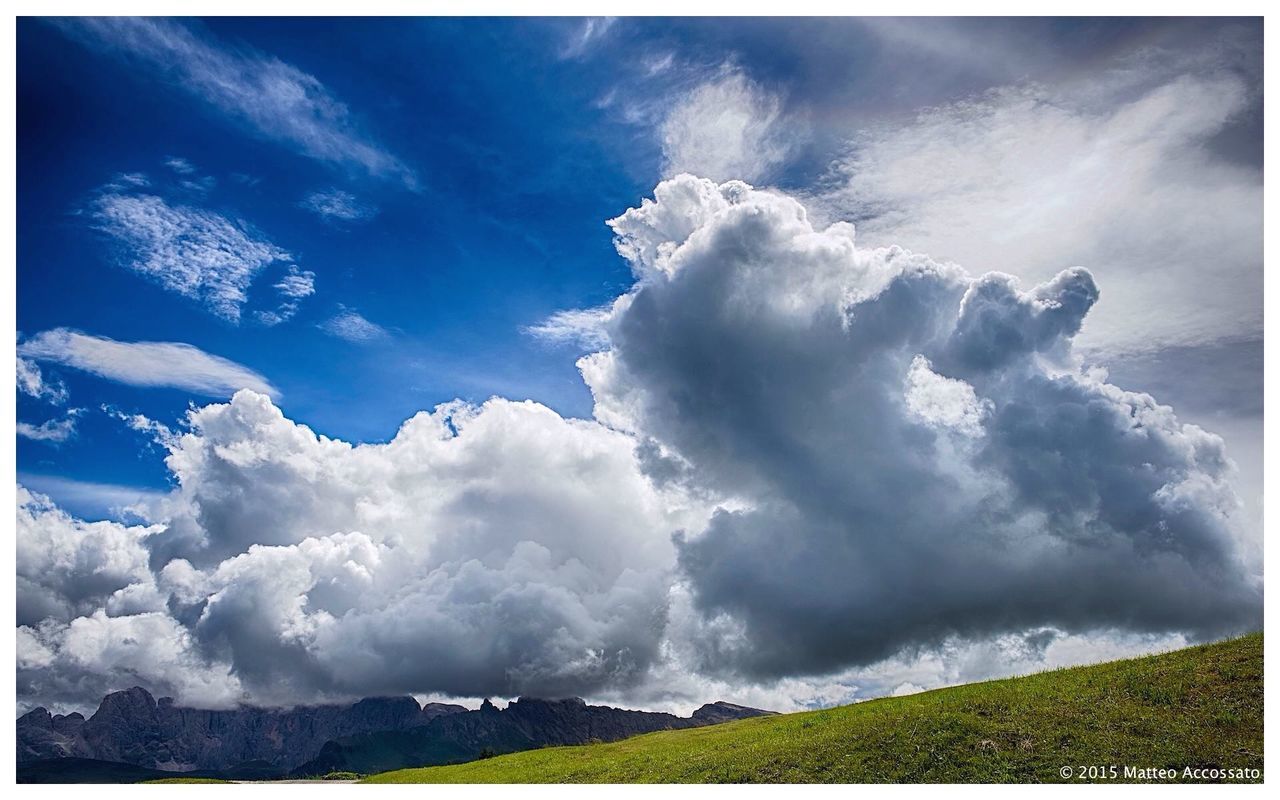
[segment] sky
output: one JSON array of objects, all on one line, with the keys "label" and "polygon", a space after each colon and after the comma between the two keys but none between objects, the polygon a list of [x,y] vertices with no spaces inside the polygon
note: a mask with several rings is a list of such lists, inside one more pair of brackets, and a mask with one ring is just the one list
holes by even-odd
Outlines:
[{"label": "sky", "polygon": [[1262,582],[1262,22],[1245,19],[22,19],[17,23],[18,708],[91,709],[103,692],[139,684],[193,705],[294,704],[393,693],[455,698],[574,695],[635,707],[687,710],[718,698],[786,711],[1164,648],[1260,626]]}]

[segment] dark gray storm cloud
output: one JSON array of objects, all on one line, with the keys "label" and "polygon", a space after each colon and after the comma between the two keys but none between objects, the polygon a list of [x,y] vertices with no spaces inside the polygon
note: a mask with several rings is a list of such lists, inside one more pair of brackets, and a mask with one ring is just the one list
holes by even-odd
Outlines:
[{"label": "dark gray storm cloud", "polygon": [[635,291],[617,305],[609,330],[613,349],[582,362],[602,420],[655,438],[688,462],[693,482],[738,501],[715,515],[705,531],[677,537],[679,568],[708,624],[696,644],[706,671],[773,677],[865,664],[955,635],[976,637],[1046,625],[1065,630],[1185,631],[1203,637],[1259,624],[1261,580],[1241,554],[1230,465],[1220,438],[1186,424],[1148,395],[1124,391],[1079,368],[1070,343],[1101,294],[1089,272],[1075,267],[1024,291],[1007,275],[977,277],[895,248],[859,250],[849,225],[814,231],[801,205],[783,195],[683,176],[659,186],[655,198],[611,223],[640,278]]}]

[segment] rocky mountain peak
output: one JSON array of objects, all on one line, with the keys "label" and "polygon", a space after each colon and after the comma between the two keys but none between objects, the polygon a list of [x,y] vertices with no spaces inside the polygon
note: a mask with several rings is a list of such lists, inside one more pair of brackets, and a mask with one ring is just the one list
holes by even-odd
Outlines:
[{"label": "rocky mountain peak", "polygon": [[19,727],[28,726],[32,727],[51,728],[52,716],[48,710],[43,707],[37,707],[18,718],[17,723]]},{"label": "rocky mountain peak", "polygon": [[428,721],[437,717],[455,713],[459,713],[469,711],[466,707],[460,705],[435,702],[428,702],[422,706],[420,713],[423,719]]},{"label": "rocky mountain peak", "polygon": [[770,715],[774,713],[723,701],[716,701],[704,705],[692,713],[691,719],[707,724],[712,724],[755,716]]},{"label": "rocky mountain peak", "polygon": [[151,715],[156,711],[157,704],[153,696],[145,689],[136,686],[129,689],[113,692],[104,697],[97,711],[90,719],[95,721],[101,717]]}]

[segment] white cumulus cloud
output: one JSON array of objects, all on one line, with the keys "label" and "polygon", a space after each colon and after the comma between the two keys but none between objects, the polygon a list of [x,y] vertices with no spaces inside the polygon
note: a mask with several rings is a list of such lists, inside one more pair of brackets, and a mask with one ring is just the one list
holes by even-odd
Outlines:
[{"label": "white cumulus cloud", "polygon": [[[235,675],[219,702],[232,702],[240,691],[260,702],[293,702],[430,688],[457,695],[565,694],[638,683],[661,652],[673,551],[669,533],[705,521],[707,509],[678,490],[660,490],[640,472],[633,440],[590,421],[565,420],[543,406],[495,399],[478,407],[455,402],[413,417],[387,445],[356,445],[329,439],[289,420],[264,396],[243,390],[229,402],[191,411],[183,434],[168,441],[168,464],[179,488],[152,508],[159,521],[148,528],[79,523],[37,497],[25,501],[24,537],[34,549],[28,572],[41,591],[22,620],[36,666],[19,673],[26,695],[42,690],[67,701],[77,680],[90,691],[128,679],[141,654],[127,648],[101,652],[105,635],[140,625],[167,640],[146,645],[163,653],[147,674],[185,699],[207,701],[213,676]],[[46,564],[61,559],[93,569],[111,562],[91,596],[79,572],[52,573]],[[95,530],[102,554],[89,559],[57,554],[91,543],[80,531]]]},{"label": "white cumulus cloud", "polygon": [[33,625],[50,618],[65,622],[105,606],[115,593],[132,585],[152,582],[144,540],[160,529],[140,526],[125,526],[112,521],[84,522],[73,518],[55,506],[49,498],[19,486],[17,490],[17,538],[18,620],[20,625]]},{"label": "white cumulus cloud", "polygon": [[1148,395],[1120,390],[1081,368],[1071,346],[1100,294],[1089,271],[1070,268],[1029,289],[999,272],[979,276],[895,247],[863,248],[845,222],[815,229],[801,203],[780,193],[680,176],[659,186],[654,199],[610,222],[640,281],[606,325],[612,348],[581,360],[601,421],[658,441],[686,463],[683,480],[703,492],[746,497],[746,508],[722,507],[704,532],[678,537],[679,572],[700,615],[690,628],[701,670],[771,679],[877,662],[910,648],[935,646],[947,635],[976,639],[1045,625],[1076,634],[1119,626],[1141,633],[1182,632],[1208,636],[1259,624],[1262,565],[1247,561],[1231,462],[1220,438],[1188,424]]}]

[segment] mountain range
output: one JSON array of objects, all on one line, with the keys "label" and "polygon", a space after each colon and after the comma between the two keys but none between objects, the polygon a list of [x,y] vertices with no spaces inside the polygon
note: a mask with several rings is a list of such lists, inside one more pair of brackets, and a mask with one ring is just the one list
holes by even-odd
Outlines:
[{"label": "mountain range", "polygon": [[107,695],[89,719],[78,713],[55,716],[43,708],[34,709],[17,720],[17,756],[20,779],[41,780],[70,771],[89,769],[107,775],[120,771],[103,765],[126,765],[163,772],[262,778],[322,774],[338,770],[368,773],[404,767],[464,762],[491,755],[548,746],[616,740],[651,731],[699,726],[772,713],[722,702],[705,705],[686,718],[664,713],[625,710],[587,704],[580,699],[546,700],[521,697],[502,711],[487,700],[474,712],[460,705],[429,703],[422,707],[412,696],[367,698],[350,705],[309,706],[286,709],[241,708],[229,710],[192,709],[176,705],[169,697],[157,700],[144,689],[137,687]]}]

